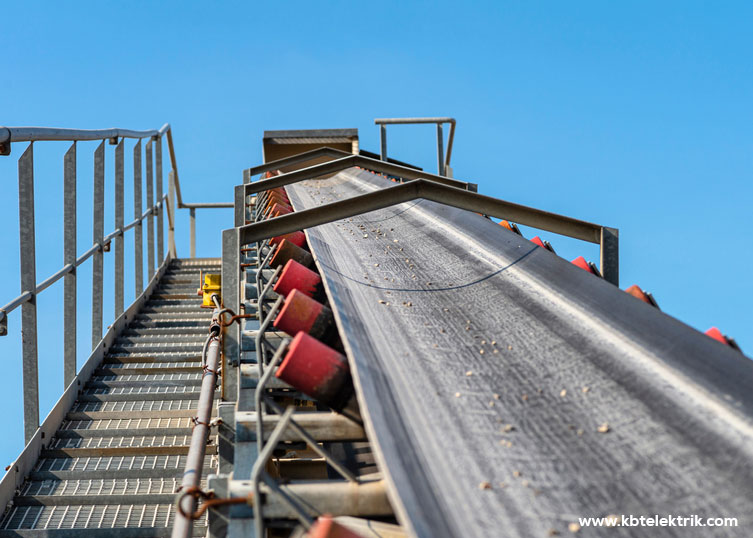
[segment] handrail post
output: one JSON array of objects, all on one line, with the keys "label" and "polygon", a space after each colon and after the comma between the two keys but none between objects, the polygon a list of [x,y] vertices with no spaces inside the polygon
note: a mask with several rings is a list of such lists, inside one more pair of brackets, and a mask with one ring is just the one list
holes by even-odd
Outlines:
[{"label": "handrail post", "polygon": [[[145,150],[146,152],[146,190],[147,210],[151,210],[154,205],[153,159],[152,148],[152,139],[147,142]],[[155,272],[155,262],[154,257],[155,253],[154,246],[154,215],[151,211],[147,218],[147,270],[148,280],[150,282]]]},{"label": "handrail post", "polygon": [[442,123],[437,122],[436,126],[437,132],[437,151],[438,171],[438,175],[443,176],[445,175],[444,167],[443,132],[443,128]]},{"label": "handrail post", "polygon": [[600,270],[605,280],[619,287],[619,232],[617,228],[602,227],[600,235]]},{"label": "handrail post", "polygon": [[193,207],[189,209],[190,217],[190,257],[195,259],[196,255],[196,211]]},{"label": "handrail post", "polygon": [[168,200],[167,200],[169,208],[168,215],[168,243],[169,253],[172,258],[178,257],[177,256],[175,241],[175,217],[176,219],[175,210],[176,205],[175,202],[175,193],[174,170],[169,172],[168,184]]},{"label": "handrail post", "polygon": [[20,262],[21,274],[21,292],[27,291],[31,293],[31,298],[22,304],[22,337],[24,412],[24,430],[26,444],[30,441],[39,426],[38,363],[37,338],[36,289],[35,242],[33,141],[18,161],[19,195]]},{"label": "handrail post", "polygon": [[70,264],[74,266],[73,270],[64,276],[64,362],[63,366],[64,390],[71,383],[77,372],[76,353],[77,284],[76,253],[77,246],[76,229],[76,186],[76,155],[77,143],[74,141],[64,157],[64,265]]},{"label": "handrail post", "polygon": [[101,244],[104,236],[104,142],[103,140],[94,152],[93,212],[93,244],[99,244],[100,248],[96,250],[93,256],[92,283],[92,350],[96,347],[102,336],[103,310],[103,249]]},{"label": "handrail post", "polygon": [[[143,239],[142,222],[139,220],[134,228],[134,250],[135,248],[134,257],[135,290],[134,296],[138,297],[141,293],[143,289]],[[142,215],[142,194],[141,139],[134,146],[133,156],[134,164],[133,168],[134,176],[134,219],[140,219]]]},{"label": "handrail post", "polygon": [[[156,199],[158,205],[163,203],[163,180],[162,157],[162,141],[161,137],[156,137],[154,151],[155,151],[156,195]],[[156,210],[157,228],[157,261],[160,266],[164,258],[164,205],[160,205]]]},{"label": "handrail post", "polygon": [[[122,229],[124,225],[124,140],[122,138],[115,151],[115,229]],[[116,320],[124,311],[124,246],[125,236],[122,232],[120,236],[115,238],[115,297],[114,302],[115,316]]]},{"label": "handrail post", "polygon": [[383,161],[387,161],[387,138],[386,125],[381,123],[380,128],[380,159]]}]

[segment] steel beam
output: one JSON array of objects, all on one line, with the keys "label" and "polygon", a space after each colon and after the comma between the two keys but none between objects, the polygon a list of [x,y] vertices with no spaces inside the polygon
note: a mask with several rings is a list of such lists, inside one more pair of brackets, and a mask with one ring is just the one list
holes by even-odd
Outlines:
[{"label": "steel beam", "polygon": [[295,155],[272,161],[244,170],[244,178],[247,173],[249,179],[246,183],[250,182],[250,177],[270,171],[279,169],[307,162],[325,157],[340,158],[349,156],[351,153],[329,147],[323,147],[316,149],[301,153]]},{"label": "steel beam", "polygon": [[[142,170],[141,147],[141,139],[134,145],[133,156],[133,162],[134,184],[133,188],[134,196],[134,219],[140,219],[142,215]],[[134,227],[134,262],[135,296],[140,295],[143,289],[143,228],[141,220]]]},{"label": "steel beam", "polygon": [[19,214],[21,290],[31,292],[31,297],[22,306],[22,359],[24,406],[24,423],[25,443],[29,442],[39,426],[38,363],[37,338],[35,239],[33,142],[31,143],[18,161],[19,195]]},{"label": "steel beam", "polygon": [[73,142],[64,157],[64,194],[63,198],[64,210],[64,251],[63,264],[72,267],[71,271],[67,272],[64,277],[63,337],[64,358],[63,363],[63,370],[64,390],[75,377],[77,369],[76,352],[77,336],[76,332],[77,304],[77,281],[76,258],[77,241],[76,204],[77,179],[76,170],[76,142]]},{"label": "steel beam", "polygon": [[164,215],[163,185],[162,150],[162,139],[158,136],[154,141],[155,170],[156,190],[156,200],[159,205],[156,211],[157,227],[157,263],[160,264],[164,261]]},{"label": "steel beam", "polygon": [[[152,140],[150,139],[147,143],[145,148],[146,156],[146,191],[147,209],[150,210],[154,207],[154,190]],[[152,211],[147,218],[147,272],[148,280],[151,280],[155,271],[155,248],[154,239],[155,231],[154,214]]]},{"label": "steel beam", "polygon": [[[124,225],[124,140],[121,140],[115,150],[115,230],[122,229]],[[115,276],[114,313],[115,318],[119,317],[124,311],[124,233],[114,239],[115,243]]]},{"label": "steel beam", "polygon": [[104,234],[104,152],[104,142],[103,140],[94,152],[93,212],[93,245],[99,245],[93,256],[92,281],[92,349],[96,348],[102,337],[103,319],[103,255],[102,242]]},{"label": "steel beam", "polygon": [[[240,238],[242,246],[273,237],[373,211],[417,199],[424,199],[451,206],[500,218],[582,240],[602,245],[602,250],[608,249],[608,253],[602,257],[602,272],[609,275],[609,281],[617,285],[618,270],[610,264],[619,262],[616,228],[606,234],[602,233],[603,226],[486,196],[423,179],[419,179],[358,196],[247,225],[240,228]],[[608,244],[601,244],[604,236]]]},{"label": "steel beam", "polygon": [[339,159],[286,173],[245,185],[245,193],[248,195],[279,187],[285,186],[305,180],[333,174],[352,167],[360,167],[400,178],[404,180],[425,179],[441,184],[475,192],[477,191],[477,185],[433,174],[384,161],[373,159],[359,155],[351,155]]}]

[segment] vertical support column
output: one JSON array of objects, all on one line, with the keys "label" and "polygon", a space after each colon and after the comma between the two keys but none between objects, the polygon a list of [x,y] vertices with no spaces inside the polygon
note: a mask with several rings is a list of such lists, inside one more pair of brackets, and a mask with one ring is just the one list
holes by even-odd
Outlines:
[{"label": "vertical support column", "polygon": [[103,253],[102,243],[104,231],[104,140],[94,152],[93,210],[93,243],[101,245],[99,249],[95,251],[93,258],[92,281],[92,350],[96,347],[102,336],[103,302]]},{"label": "vertical support column", "polygon": [[196,255],[196,208],[190,208],[190,257],[195,259]]},{"label": "vertical support column", "polygon": [[601,227],[600,257],[600,270],[605,280],[619,287],[619,232],[617,228]]},{"label": "vertical support column", "polygon": [[21,276],[21,292],[31,292],[31,299],[21,305],[22,335],[22,357],[24,408],[24,430],[26,443],[30,440],[39,426],[38,366],[36,297],[35,236],[34,197],[33,144],[32,142],[18,161],[19,195],[20,262]]},{"label": "vertical support column", "polygon": [[380,159],[383,161],[387,161],[387,138],[386,125],[382,124],[380,126]]},{"label": "vertical support column", "polygon": [[443,176],[445,175],[444,155],[443,144],[443,127],[441,123],[437,123],[437,148],[438,170],[438,175]]},{"label": "vertical support column", "polygon": [[[231,228],[222,231],[222,266],[221,275],[222,297],[223,306],[237,313],[240,312],[240,233],[238,228]],[[226,401],[233,401],[237,400],[238,380],[238,368],[240,361],[240,324],[234,323],[224,329],[223,346],[223,354],[222,399]]]},{"label": "vertical support column", "polygon": [[245,184],[250,183],[251,181],[250,170],[248,169],[244,169],[243,172],[243,179],[242,183]]},{"label": "vertical support column", "polygon": [[[147,211],[151,210],[154,205],[153,165],[152,140],[150,139],[146,145],[146,189]],[[147,281],[151,281],[155,273],[154,244],[154,216],[151,212],[147,218],[147,273],[148,277]]]},{"label": "vertical support column", "polygon": [[174,173],[171,169],[169,173],[168,198],[167,202],[168,208],[168,247],[171,258],[176,258],[177,256],[174,233],[175,229],[175,221],[176,217],[175,212],[175,194]]},{"label": "vertical support column", "polygon": [[[124,225],[124,139],[121,139],[115,150],[115,206],[114,210],[115,216],[115,229],[122,229]],[[114,315],[116,319],[124,312],[124,246],[125,236],[122,232],[120,235],[115,237],[115,278],[114,307]]]},{"label": "vertical support column", "polygon": [[[134,229],[134,244],[135,248],[134,257],[135,291],[135,297],[139,296],[143,290],[143,233],[142,222],[139,220]],[[141,219],[142,213],[142,186],[141,145],[140,139],[134,147],[133,155],[134,183],[134,219]]]},{"label": "vertical support column", "polygon": [[162,158],[162,141],[161,137],[156,137],[154,150],[155,152],[155,171],[156,175],[155,179],[156,189],[156,202],[159,207],[156,209],[157,229],[157,264],[161,265],[164,259],[164,206],[165,204],[160,205],[163,201],[163,181]]},{"label": "vertical support column", "polygon": [[245,201],[246,198],[244,185],[236,185],[234,188],[234,226],[239,227],[245,225],[245,216],[246,212]]},{"label": "vertical support column", "polygon": [[76,143],[74,141],[64,157],[64,256],[63,265],[73,265],[73,270],[64,276],[64,337],[64,359],[63,366],[64,390],[71,383],[77,372],[76,356],[77,290],[77,270],[75,266],[77,245],[76,204],[77,177],[76,162]]}]

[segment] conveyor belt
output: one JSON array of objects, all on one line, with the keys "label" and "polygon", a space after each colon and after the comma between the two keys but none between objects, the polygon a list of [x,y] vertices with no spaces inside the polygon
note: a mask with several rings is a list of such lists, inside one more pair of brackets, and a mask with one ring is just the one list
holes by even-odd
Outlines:
[{"label": "conveyor belt", "polygon": [[[420,537],[465,536],[546,536],[554,530],[569,534],[568,525],[581,517],[617,514],[738,517],[738,528],[665,527],[612,529],[615,536],[750,536],[753,520],[753,365],[749,359],[479,215],[421,200],[308,230],[308,239],[329,294],[345,344],[370,439],[390,485],[392,501],[402,523]],[[393,185],[386,179],[362,170],[351,169],[324,180],[308,181],[287,188],[296,209],[307,208]],[[604,530],[583,528],[580,535],[596,536]]]},{"label": "conveyor belt", "polygon": [[[0,518],[0,536],[106,537],[168,536],[174,521],[173,503],[185,466],[202,375],[200,363],[202,343],[208,330],[211,311],[200,309],[201,298],[196,296],[200,271],[219,271],[219,260],[173,260],[152,295],[111,347],[104,360],[81,390],[75,403],[44,450],[23,486]],[[194,528],[196,535],[203,535],[207,528],[203,519]],[[211,471],[209,465],[211,456],[206,456],[204,477]],[[214,446],[207,453],[215,453]]]}]

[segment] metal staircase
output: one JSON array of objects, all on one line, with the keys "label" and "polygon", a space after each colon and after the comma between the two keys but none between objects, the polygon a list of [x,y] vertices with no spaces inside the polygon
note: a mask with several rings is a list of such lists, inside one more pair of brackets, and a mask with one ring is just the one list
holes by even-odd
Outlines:
[{"label": "metal staircase", "polygon": [[[200,271],[219,271],[219,260],[212,259],[172,260],[154,292],[116,340],[100,365],[79,392],[79,396],[35,466],[0,523],[0,536],[168,536],[173,524],[173,504],[185,465],[202,374],[200,365],[202,345],[208,330],[211,310],[200,310],[201,298],[196,296]],[[208,447],[203,476],[209,474],[216,444],[212,441]],[[194,528],[194,535],[205,535],[207,523],[198,521]]]}]

